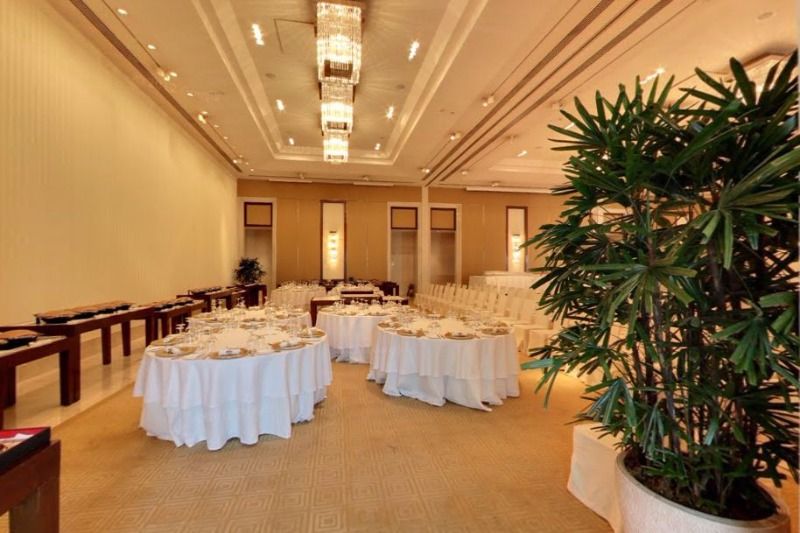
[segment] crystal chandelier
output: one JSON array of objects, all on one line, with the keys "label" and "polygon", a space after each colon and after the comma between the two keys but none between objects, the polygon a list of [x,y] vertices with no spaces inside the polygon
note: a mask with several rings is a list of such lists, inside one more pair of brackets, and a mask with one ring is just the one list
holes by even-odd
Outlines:
[{"label": "crystal chandelier", "polygon": [[318,79],[322,82],[326,81],[344,83],[355,85],[359,82],[359,78],[361,63],[361,8],[357,6],[325,2],[318,2],[317,7],[317,49]]},{"label": "crystal chandelier", "polygon": [[335,163],[342,163],[347,162],[348,157],[349,139],[348,135],[345,133],[339,133],[331,132],[325,134],[323,138],[323,159],[328,162]]},{"label": "crystal chandelier", "polygon": [[321,109],[322,129],[324,133],[335,132],[344,132],[348,133],[352,132],[353,126],[353,87],[348,84],[344,84],[323,82],[321,91],[322,99]]}]

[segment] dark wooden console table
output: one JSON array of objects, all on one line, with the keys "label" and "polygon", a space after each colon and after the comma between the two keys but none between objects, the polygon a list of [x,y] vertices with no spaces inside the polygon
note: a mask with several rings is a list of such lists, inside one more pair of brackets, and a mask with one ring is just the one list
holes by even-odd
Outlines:
[{"label": "dark wooden console table", "polygon": [[61,450],[59,441],[55,440],[45,447],[29,455],[6,471],[0,473],[0,515],[10,511],[10,533],[55,533],[59,531],[59,489]]},{"label": "dark wooden console table", "polygon": [[37,339],[32,345],[6,350],[0,350],[0,428],[3,428],[3,407],[10,407],[16,403],[16,367],[23,364],[54,354],[59,353],[60,396],[61,405],[70,405],[80,399],[80,347],[79,336],[54,336]]}]

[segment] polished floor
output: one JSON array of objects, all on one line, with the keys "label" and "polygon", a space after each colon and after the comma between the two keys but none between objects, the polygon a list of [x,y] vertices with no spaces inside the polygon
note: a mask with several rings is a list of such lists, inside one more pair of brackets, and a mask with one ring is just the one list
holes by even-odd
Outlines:
[{"label": "polished floor", "polygon": [[[67,408],[57,407],[55,360],[21,369],[19,404],[5,413],[15,425],[58,424],[53,435],[62,440],[62,530],[67,532],[178,531],[490,531],[581,532],[610,531],[607,524],[572,497],[566,489],[571,448],[571,428],[567,423],[579,405],[580,383],[567,375],[559,382],[549,409],[532,392],[536,376],[527,372],[521,376],[522,395],[487,414],[450,404],[439,409],[411,399],[386,397],[374,383],[365,381],[366,365],[334,364],[334,381],[327,400],[317,408],[315,421],[295,426],[291,440],[264,436],[256,446],[244,446],[233,440],[220,451],[210,452],[202,446],[175,448],[174,444],[146,437],[138,427],[141,402],[130,395],[138,357],[123,359],[116,344],[112,366],[101,366],[98,341],[89,341],[84,348],[84,393],[80,404]],[[0,532],[7,529],[7,517],[0,518]],[[796,499],[795,485],[786,497]],[[133,344],[141,350],[141,337]]]}]

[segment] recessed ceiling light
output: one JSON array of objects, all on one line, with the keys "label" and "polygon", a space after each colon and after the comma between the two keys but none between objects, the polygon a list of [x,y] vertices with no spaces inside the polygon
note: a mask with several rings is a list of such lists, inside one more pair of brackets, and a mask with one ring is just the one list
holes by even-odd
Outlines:
[{"label": "recessed ceiling light", "polygon": [[245,157],[241,154],[239,154],[238,157],[243,159]]},{"label": "recessed ceiling light", "polygon": [[483,98],[481,103],[482,107],[487,107],[495,102],[495,98],[494,95],[490,95],[484,98]]},{"label": "recessed ceiling light", "polygon": [[158,48],[153,44],[147,44],[147,48],[150,50],[155,50]]},{"label": "recessed ceiling light", "polygon": [[185,94],[189,97],[194,97],[194,93],[192,92],[188,92]]},{"label": "recessed ceiling light", "polygon": [[449,136],[450,141],[454,141],[460,139],[462,135],[462,133],[460,132],[451,132]]},{"label": "recessed ceiling light", "polygon": [[293,137],[289,137],[288,140],[289,144],[292,146],[296,145],[295,144],[295,141]]},{"label": "recessed ceiling light", "polygon": [[282,112],[283,111],[285,110],[285,106],[284,102],[280,99],[276,99],[276,106],[278,110]]},{"label": "recessed ceiling light", "polygon": [[500,183],[499,181],[494,181],[492,182],[491,183],[491,187],[497,187],[501,184]]},{"label": "recessed ceiling light", "polygon": [[128,11],[123,8],[119,8],[115,11],[121,16],[126,16],[128,15]]},{"label": "recessed ceiling light", "polygon": [[421,172],[425,174],[429,174],[431,171],[431,169],[427,167],[423,167],[425,168],[421,168]]},{"label": "recessed ceiling light", "polygon": [[227,136],[223,136],[224,141],[225,140],[227,140],[230,138]]},{"label": "recessed ceiling light", "polygon": [[527,155],[528,153],[528,151],[524,149],[522,150],[516,154],[516,157],[523,157]]},{"label": "recessed ceiling light", "polygon": [[178,77],[178,75],[175,71],[171,71],[170,70],[169,75],[174,78]]},{"label": "recessed ceiling light", "polygon": [[264,46],[265,44],[263,37],[263,33],[258,23],[253,23],[251,27],[252,31],[255,41],[258,46]]},{"label": "recessed ceiling light", "polygon": [[250,172],[254,172],[254,168],[250,168]]},{"label": "recessed ceiling light", "polygon": [[217,124],[214,124],[213,126],[214,128],[218,128],[221,127]]},{"label": "recessed ceiling light", "polygon": [[461,175],[467,175],[469,172],[469,170],[467,169],[462,169],[461,171]]},{"label": "recessed ceiling light", "polygon": [[381,143],[376,143],[374,147],[375,148],[373,149],[377,151],[381,149]]},{"label": "recessed ceiling light", "polygon": [[413,60],[417,54],[420,45],[419,41],[414,40],[411,44],[409,49],[408,58],[409,61]]},{"label": "recessed ceiling light", "polygon": [[234,159],[231,161],[235,164],[238,164],[239,162],[239,160],[238,159]]},{"label": "recessed ceiling light", "polygon": [[395,110],[395,107],[392,105],[390,105],[387,109],[385,117],[390,120],[393,119]]},{"label": "recessed ceiling light", "polygon": [[205,113],[201,113],[197,115],[197,120],[203,124],[207,124]]}]

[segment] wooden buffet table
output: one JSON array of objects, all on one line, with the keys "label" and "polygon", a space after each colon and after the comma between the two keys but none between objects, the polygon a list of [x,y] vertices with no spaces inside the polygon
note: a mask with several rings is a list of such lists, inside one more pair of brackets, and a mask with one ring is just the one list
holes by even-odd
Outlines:
[{"label": "wooden buffet table", "polygon": [[190,291],[186,294],[177,295],[177,297],[183,297],[187,296],[204,303],[203,311],[208,312],[212,310],[212,302],[216,300],[224,300],[227,309],[232,309],[235,304],[235,297],[244,295],[246,292],[238,287],[230,287],[202,293],[193,293]]},{"label": "wooden buffet table", "polygon": [[56,440],[45,447],[27,456],[8,470],[0,473],[0,515],[10,511],[10,533],[53,533],[59,531],[59,489],[61,449],[60,442]]},{"label": "wooden buffet table", "polygon": [[245,304],[249,307],[262,305],[261,304],[267,300],[267,284],[253,283],[255,284],[238,285],[239,288],[244,291]]},{"label": "wooden buffet table", "polygon": [[183,322],[195,312],[202,310],[205,306],[205,302],[196,299],[194,302],[187,304],[159,310],[154,310],[151,321],[148,325],[148,334],[146,340],[146,345],[148,345],[155,339],[159,337],[159,321],[161,336],[165,337],[174,331],[177,324]]},{"label": "wooden buffet table", "polygon": [[3,428],[3,407],[10,407],[16,403],[16,367],[23,364],[54,354],[59,354],[60,396],[61,405],[66,406],[80,400],[80,343],[78,337],[51,336],[38,339],[30,345],[7,350],[0,350],[0,429]]}]

